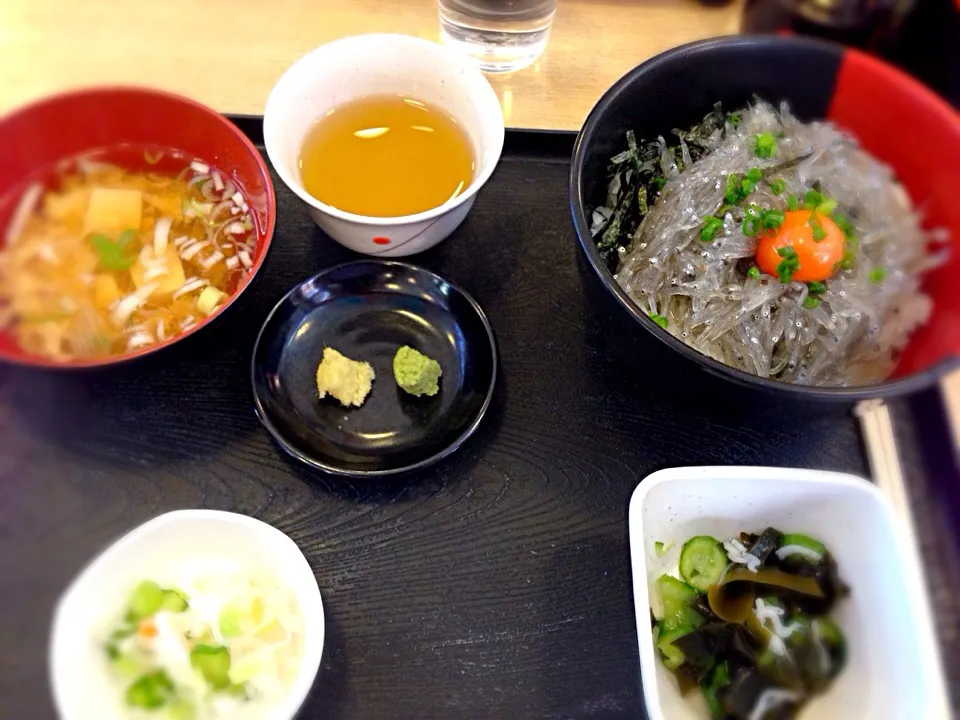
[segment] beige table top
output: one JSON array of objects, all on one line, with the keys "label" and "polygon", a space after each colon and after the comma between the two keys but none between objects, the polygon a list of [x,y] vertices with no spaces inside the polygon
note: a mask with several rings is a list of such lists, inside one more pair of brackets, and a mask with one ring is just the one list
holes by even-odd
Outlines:
[{"label": "beige table top", "polygon": [[[50,92],[92,84],[135,83],[151,85],[193,97],[225,113],[260,114],[272,85],[294,60],[316,46],[335,38],[367,32],[397,32],[438,40],[436,0],[107,0],[0,0],[0,113]],[[548,50],[536,65],[507,78],[492,78],[504,107],[509,127],[577,129],[603,91],[635,64],[663,50],[695,39],[736,32],[739,16],[739,2],[717,9],[705,9],[693,0],[561,0]]]},{"label": "beige table top", "polygon": [[[0,114],[45,94],[86,85],[113,83],[143,83],[187,95],[226,113],[260,114],[272,85],[296,57],[334,38],[367,32],[396,32],[438,39],[438,25],[435,0],[78,0],[0,0]],[[600,95],[621,75],[643,60],[667,48],[701,38],[737,32],[741,0],[720,8],[706,8],[691,0],[562,0],[546,54],[534,66],[507,77],[491,77],[510,127],[577,130]],[[960,372],[946,381],[947,395],[960,429]]]}]

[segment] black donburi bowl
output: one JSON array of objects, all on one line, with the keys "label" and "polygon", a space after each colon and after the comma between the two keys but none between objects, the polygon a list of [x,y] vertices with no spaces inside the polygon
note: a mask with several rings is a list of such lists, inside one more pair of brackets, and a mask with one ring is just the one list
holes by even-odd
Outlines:
[{"label": "black donburi bowl", "polygon": [[[949,369],[957,366],[960,355],[960,298],[955,279],[960,276],[960,157],[960,117],[944,100],[899,70],[858,51],[815,40],[769,36],[741,36],[702,41],[672,49],[636,67],[608,90],[591,112],[575,144],[570,180],[571,211],[581,246],[598,277],[636,322],[682,355],[707,370],[744,385],[809,397],[850,401],[906,393],[932,385]],[[728,366],[698,352],[655,324],[622,290],[600,257],[589,232],[591,210],[605,201],[609,159],[625,148],[625,131],[633,128],[638,138],[669,137],[673,128],[685,128],[701,120],[719,100],[729,111],[745,105],[756,96],[775,103],[786,100],[795,114],[804,120],[828,119],[855,135],[866,149],[891,166],[924,211],[928,227],[946,227],[951,231],[954,249],[950,262],[928,275],[923,288],[935,301],[931,320],[913,335],[892,378],[876,385],[836,388],[798,385],[759,377]]]}]

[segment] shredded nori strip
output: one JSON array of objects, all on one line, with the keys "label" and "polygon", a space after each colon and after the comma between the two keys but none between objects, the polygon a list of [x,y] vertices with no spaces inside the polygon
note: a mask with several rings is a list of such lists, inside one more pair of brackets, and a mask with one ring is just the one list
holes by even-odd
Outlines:
[{"label": "shredded nori strip", "polygon": [[[611,271],[615,272],[620,262],[620,254],[626,250],[635,231],[657,198],[664,184],[660,162],[660,146],[657,140],[637,143],[634,131],[626,131],[628,149],[611,158],[608,170],[608,184],[618,177],[620,182],[613,213],[592,237],[602,258]],[[679,139],[686,144],[692,162],[696,162],[708,152],[706,141],[718,130],[724,131],[726,117],[722,111],[721,104],[717,103],[701,122],[686,130],[674,129],[673,134],[679,141],[667,147],[675,159],[678,171],[684,170],[684,162]]]}]

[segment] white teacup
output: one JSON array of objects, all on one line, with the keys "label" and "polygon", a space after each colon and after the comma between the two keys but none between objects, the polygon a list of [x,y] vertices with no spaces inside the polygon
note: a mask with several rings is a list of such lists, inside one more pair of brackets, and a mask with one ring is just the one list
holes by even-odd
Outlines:
[{"label": "white teacup", "polygon": [[[477,192],[490,177],[499,159],[504,141],[504,122],[497,96],[481,72],[471,61],[438,44],[410,36],[386,34],[368,34],[341,39],[322,46],[302,57],[284,73],[268,97],[264,115],[264,136],[267,153],[283,182],[305,202],[313,219],[322,230],[343,245],[359,253],[397,258],[420,252],[439,243],[458,227],[472,206]],[[326,111],[360,97],[386,94],[411,96],[442,108],[458,121],[471,140],[476,166],[474,180],[460,195],[431,210],[401,217],[371,217],[345,212],[315,199],[304,188],[297,161],[306,133]]]}]

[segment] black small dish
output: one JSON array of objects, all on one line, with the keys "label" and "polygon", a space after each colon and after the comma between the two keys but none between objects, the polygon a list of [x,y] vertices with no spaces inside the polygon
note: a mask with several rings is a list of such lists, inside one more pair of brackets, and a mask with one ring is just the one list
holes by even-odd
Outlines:
[{"label": "black small dish", "polygon": [[[252,381],[256,414],[283,450],[307,464],[329,473],[358,477],[389,475],[420,469],[456,451],[477,428],[490,403],[497,375],[497,355],[492,329],[480,306],[461,289],[427,270],[398,262],[366,260],[333,267],[295,286],[272,310],[256,339],[252,362]],[[345,408],[332,397],[318,398],[315,373],[326,345],[350,358],[371,363],[376,374],[372,390],[361,408]],[[435,397],[413,397],[396,386],[391,363],[398,348],[406,344],[437,360],[441,366],[440,392]]]}]

